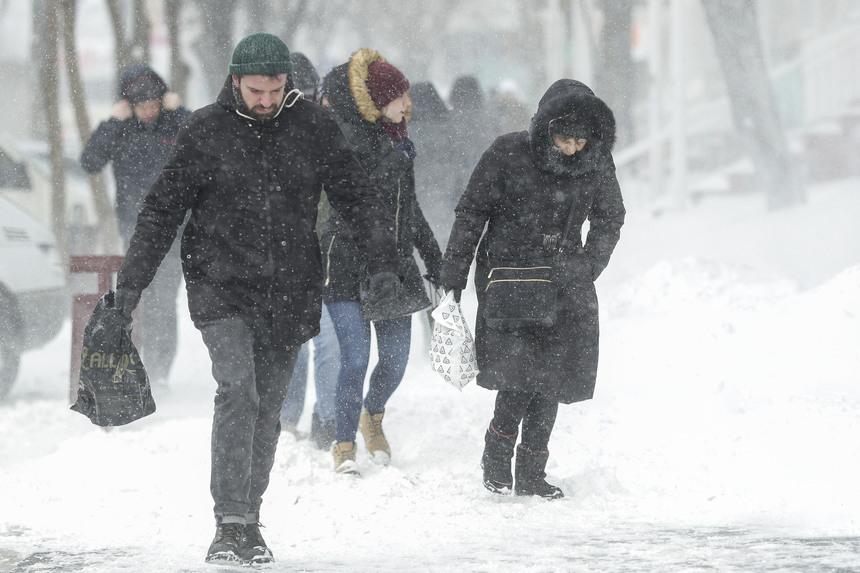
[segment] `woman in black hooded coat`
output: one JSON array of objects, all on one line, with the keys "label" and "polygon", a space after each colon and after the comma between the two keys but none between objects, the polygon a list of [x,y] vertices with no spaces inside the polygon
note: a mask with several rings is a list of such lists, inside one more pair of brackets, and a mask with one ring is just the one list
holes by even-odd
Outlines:
[{"label": "woman in black hooded coat", "polygon": [[[480,386],[498,391],[493,418],[485,435],[485,448],[482,459],[484,485],[493,492],[508,493],[512,486],[511,459],[522,422],[522,439],[516,450],[516,494],[563,497],[560,489],[545,482],[549,440],[559,404],[591,399],[595,387],[598,352],[598,304],[594,282],[606,266],[619,237],[625,213],[611,152],[615,139],[615,119],[609,107],[581,82],[564,78],[555,82],[542,98],[528,130],[500,136],[481,157],[455,210],[456,217],[443,261],[442,278],[445,290],[464,290],[472,261],[476,259],[475,283],[478,299],[476,342]],[[552,326],[491,327],[486,320],[486,291],[491,268],[512,262],[544,261],[554,256],[562,246],[564,252],[556,279],[560,282],[557,317]],[[590,226],[583,245],[582,229],[586,219]],[[569,232],[563,245],[559,244],[569,219]]]},{"label": "woman in black hooded coat", "polygon": [[[429,306],[430,302],[413,253],[417,249],[425,265],[428,279],[438,284],[442,253],[416,199],[413,163],[416,153],[407,131],[410,84],[404,75],[374,50],[362,49],[353,53],[348,62],[334,68],[323,81],[323,103],[329,105],[340,121],[341,128],[354,149],[362,166],[377,189],[394,222],[393,228],[383,229],[396,237],[402,283],[397,301],[382,308],[369,308],[361,302],[362,284],[365,280],[364,259],[352,238],[350,230],[335,213],[328,219],[321,234],[321,245],[326,269],[324,299],[333,321],[341,349],[341,366],[335,396],[336,435],[332,450],[336,472],[357,474],[355,435],[360,427],[368,450],[377,462],[388,463],[391,454],[389,444],[382,430],[382,421],[387,401],[402,380],[410,350],[411,314]],[[370,322],[374,323],[379,359],[371,375],[367,395],[361,396],[370,356]]]}]

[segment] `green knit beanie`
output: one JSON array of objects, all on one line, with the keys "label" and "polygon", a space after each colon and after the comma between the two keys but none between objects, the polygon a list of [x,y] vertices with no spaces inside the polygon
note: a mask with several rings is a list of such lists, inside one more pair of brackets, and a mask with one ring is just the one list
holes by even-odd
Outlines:
[{"label": "green knit beanie", "polygon": [[229,73],[236,76],[257,75],[265,75],[272,76],[280,74],[292,74],[293,68],[289,50],[285,43],[275,35],[263,32],[259,32],[250,35],[241,40],[234,49],[229,67]]}]

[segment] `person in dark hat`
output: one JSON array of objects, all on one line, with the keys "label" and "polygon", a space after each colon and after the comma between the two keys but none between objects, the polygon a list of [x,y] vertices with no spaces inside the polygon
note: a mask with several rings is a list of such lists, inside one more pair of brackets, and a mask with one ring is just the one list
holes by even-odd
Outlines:
[{"label": "person in dark hat", "polygon": [[[459,292],[466,287],[471,265],[475,261],[474,279],[478,303],[474,342],[479,370],[477,385],[496,391],[494,414],[484,435],[483,485],[493,493],[562,498],[563,489],[546,481],[549,444],[559,405],[592,399],[596,383],[599,334],[598,301],[594,282],[608,264],[624,224],[625,210],[612,156],[616,131],[612,110],[582,82],[561,78],[547,89],[527,130],[500,135],[482,155],[455,210],[455,220],[447,246],[442,269],[443,288],[459,301]],[[545,304],[538,304],[534,288],[553,288]],[[504,302],[493,307],[496,293],[504,293]],[[552,272],[536,276],[537,268]],[[516,453],[513,475],[511,460]]]},{"label": "person in dark hat", "polygon": [[[411,105],[409,93],[410,83],[404,74],[374,50],[362,49],[352,54],[348,62],[334,68],[323,80],[323,94],[340,121],[345,136],[354,147],[361,164],[376,184],[392,226],[380,223],[376,228],[397,243],[399,274],[404,284],[395,300],[381,307],[367,298],[366,291],[367,270],[351,224],[334,215],[324,225],[321,240],[326,270],[324,298],[340,342],[341,363],[336,392],[336,435],[332,450],[335,472],[342,474],[359,474],[356,458],[356,432],[361,429],[367,449],[375,462],[387,464],[391,456],[390,446],[381,426],[387,402],[402,380],[406,368],[410,347],[412,314],[429,306],[430,302],[413,251],[417,249],[426,267],[428,279],[437,283],[441,252],[415,196],[413,161],[417,154],[408,134],[407,121]],[[371,374],[367,394],[363,393],[364,381],[370,358],[371,321],[376,334],[379,361]]]},{"label": "person in dark hat", "polygon": [[315,67],[309,59],[303,54],[299,52],[292,52],[291,57],[293,62],[294,70],[293,75],[295,87],[301,91],[305,98],[316,103],[320,103],[320,77]]},{"label": "person in dark hat", "polygon": [[[312,340],[302,346],[290,385],[280,416],[282,429],[292,434],[298,439],[306,437],[297,428],[304,406],[309,376],[310,346],[313,346],[313,375],[316,398],[312,413],[310,438],[319,449],[328,450],[335,436],[335,393],[340,361],[339,343],[329,313],[323,305],[320,321],[320,332]],[[295,87],[303,93],[305,99],[319,103],[320,85],[320,77],[310,60],[301,53],[293,52],[291,56],[294,68],[293,77]],[[317,222],[318,232],[329,215],[330,207],[323,191]]]},{"label": "person in dark hat", "polygon": [[[171,150],[180,125],[190,113],[181,103],[179,96],[169,91],[166,82],[147,64],[139,63],[126,67],[120,75],[118,100],[113,109],[112,117],[100,123],[85,145],[80,162],[85,171],[96,174],[111,162],[116,186],[114,201],[118,227],[124,246],[128,246],[144,196],[161,171]],[[141,334],[140,351],[150,377],[156,387],[165,385],[177,351],[178,334],[176,302],[182,278],[178,240],[171,249],[141,301]]]},{"label": "person in dark hat", "polygon": [[216,101],[192,113],[179,130],[171,157],[145,197],[129,247],[117,277],[116,308],[129,318],[187,216],[188,222],[182,234],[182,260],[191,317],[209,351],[216,388],[212,429],[210,490],[214,501],[216,532],[206,556],[206,562],[265,563],[275,559],[260,532],[260,512],[280,433],[279,415],[301,345],[318,333],[323,284],[323,271],[315,226],[321,190],[325,187],[332,210],[347,221],[370,273],[369,293],[379,305],[396,295],[400,284],[394,240],[377,229],[395,225],[331,113],[301,96],[293,82],[293,65],[288,47],[276,35],[260,32],[245,37],[235,46],[223,88]]}]

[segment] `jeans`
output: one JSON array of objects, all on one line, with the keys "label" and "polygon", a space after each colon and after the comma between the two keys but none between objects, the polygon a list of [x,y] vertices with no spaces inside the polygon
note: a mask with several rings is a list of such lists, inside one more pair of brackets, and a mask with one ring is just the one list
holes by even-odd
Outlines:
[{"label": "jeans", "polygon": [[499,391],[496,397],[494,415],[491,425],[502,435],[516,435],[521,422],[522,426],[521,444],[532,452],[543,452],[548,450],[549,439],[557,417],[558,407],[558,402],[536,393],[526,392]]},{"label": "jeans", "polygon": [[348,301],[327,304],[340,346],[341,362],[336,391],[336,438],[337,442],[354,442],[362,406],[371,414],[383,413],[387,402],[402,380],[407,364],[411,341],[411,315],[374,322],[377,337],[378,361],[371,375],[367,395],[362,399],[365,375],[369,364],[371,340],[370,322],[363,319],[359,302]]},{"label": "jeans", "polygon": [[220,523],[257,523],[263,494],[267,488],[280,432],[279,414],[300,347],[277,349],[256,344],[253,330],[241,318],[227,318],[209,322],[199,327],[212,361],[212,374],[217,384],[211,440],[211,475],[210,488],[213,499],[216,520]]},{"label": "jeans", "polygon": [[[340,365],[340,350],[333,324],[327,308],[323,305],[320,323],[320,333],[312,339],[314,366],[314,380],[316,395],[314,411],[322,423],[335,419],[335,393]],[[282,427],[296,427],[303,412],[308,378],[309,350],[310,342],[302,346],[280,417]]]}]

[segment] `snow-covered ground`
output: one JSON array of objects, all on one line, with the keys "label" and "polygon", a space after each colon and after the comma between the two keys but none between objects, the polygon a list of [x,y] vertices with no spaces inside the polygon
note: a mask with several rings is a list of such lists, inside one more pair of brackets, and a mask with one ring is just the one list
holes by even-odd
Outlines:
[{"label": "snow-covered ground", "polygon": [[[493,495],[481,487],[479,460],[494,394],[471,384],[460,393],[431,372],[427,358],[427,329],[422,317],[414,321],[413,356],[405,380],[389,405],[385,421],[394,454],[391,467],[376,467],[359,451],[360,480],[333,475],[330,455],[284,433],[263,510],[264,534],[277,559],[271,571],[860,571],[860,208],[860,180],[813,186],[806,206],[767,214],[761,196],[715,200],[690,212],[653,218],[631,212],[615,257],[598,284],[602,317],[601,367],[595,400],[561,408],[550,446],[549,476],[568,496],[557,502]],[[206,350],[188,318],[183,297],[180,354],[167,390],[156,389],[157,413],[132,425],[105,432],[68,408],[69,325],[50,345],[26,355],[20,377],[7,403],[0,405],[0,572],[213,571],[202,561],[214,530],[208,489],[210,420],[214,388]],[[474,316],[474,294],[464,295],[466,315]],[[312,387],[301,429],[308,430]]]}]

